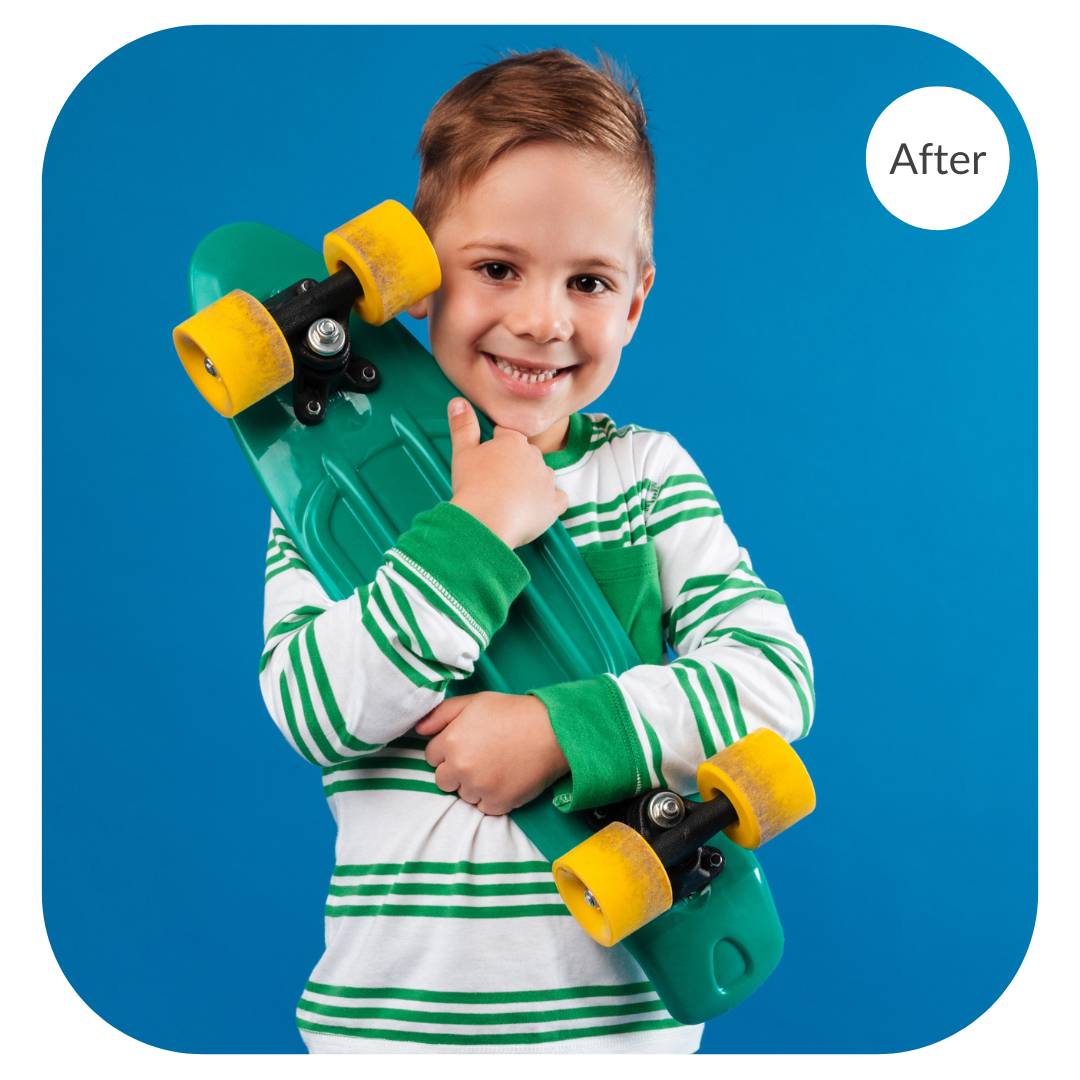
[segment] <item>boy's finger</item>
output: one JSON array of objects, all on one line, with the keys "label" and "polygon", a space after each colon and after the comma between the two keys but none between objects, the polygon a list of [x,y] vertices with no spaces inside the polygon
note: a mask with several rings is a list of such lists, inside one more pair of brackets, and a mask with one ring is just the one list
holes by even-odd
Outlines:
[{"label": "boy's finger", "polygon": [[463,786],[458,786],[456,789],[459,798],[472,805],[477,806],[481,797],[472,790]]},{"label": "boy's finger", "polygon": [[460,779],[448,763],[440,762],[435,769],[434,780],[438,788],[445,792],[451,793],[459,790],[460,786]]},{"label": "boy's finger", "polygon": [[448,405],[448,417],[453,453],[479,445],[480,439],[480,431],[479,424],[472,406],[464,397],[454,397]]},{"label": "boy's finger", "polygon": [[415,725],[415,729],[419,735],[433,735],[442,730],[454,719],[458,716],[475,695],[462,695],[445,699]]}]

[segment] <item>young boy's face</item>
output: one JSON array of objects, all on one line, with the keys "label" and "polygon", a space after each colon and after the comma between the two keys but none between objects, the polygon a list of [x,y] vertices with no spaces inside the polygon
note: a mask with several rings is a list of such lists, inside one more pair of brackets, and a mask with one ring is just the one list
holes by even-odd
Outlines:
[{"label": "young boy's face", "polygon": [[638,245],[639,206],[608,158],[586,157],[563,144],[530,144],[501,158],[448,211],[431,236],[442,267],[442,285],[436,293],[409,310],[416,317],[429,317],[431,348],[441,368],[458,389],[495,423],[523,433],[545,453],[563,446],[569,416],[596,399],[613,380],[623,346],[630,341],[654,276],[652,266],[641,266]]}]

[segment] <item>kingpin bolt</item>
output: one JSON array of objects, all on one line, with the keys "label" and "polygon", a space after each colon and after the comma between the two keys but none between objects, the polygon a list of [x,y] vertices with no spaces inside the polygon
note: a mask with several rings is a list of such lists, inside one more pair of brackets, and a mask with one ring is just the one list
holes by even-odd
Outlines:
[{"label": "kingpin bolt", "polygon": [[648,805],[648,814],[651,820],[657,825],[665,828],[669,828],[679,823],[683,818],[685,813],[682,801],[679,797],[670,792],[660,792],[653,796]]},{"label": "kingpin bolt", "polygon": [[313,323],[309,328],[307,336],[308,343],[314,352],[324,356],[330,356],[340,352],[345,342],[345,330],[336,320],[329,318],[322,318]]},{"label": "kingpin bolt", "polygon": [[207,371],[212,377],[217,378],[218,376],[216,370],[208,356],[204,361],[204,364]]}]

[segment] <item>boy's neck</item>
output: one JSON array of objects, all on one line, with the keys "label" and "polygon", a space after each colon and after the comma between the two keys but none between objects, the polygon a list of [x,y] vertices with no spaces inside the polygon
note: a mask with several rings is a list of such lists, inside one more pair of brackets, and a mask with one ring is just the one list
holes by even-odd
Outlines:
[{"label": "boy's neck", "polygon": [[544,431],[528,438],[529,443],[538,447],[544,455],[564,449],[567,443],[569,428],[569,417],[567,416],[557,421]]}]

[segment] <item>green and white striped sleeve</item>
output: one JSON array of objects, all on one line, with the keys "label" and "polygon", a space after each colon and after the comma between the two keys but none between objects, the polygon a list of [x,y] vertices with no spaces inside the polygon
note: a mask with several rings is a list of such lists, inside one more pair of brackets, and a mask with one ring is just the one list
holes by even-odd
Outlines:
[{"label": "green and white striped sleeve", "polygon": [[547,704],[555,732],[572,769],[557,789],[556,804],[567,810],[612,802],[655,787],[668,787],[687,794],[696,790],[696,771],[700,762],[758,727],[770,727],[790,742],[807,735],[814,715],[813,671],[807,646],[795,629],[782,596],[765,586],[725,522],[715,495],[691,458],[670,436],[654,436],[642,457],[644,473],[643,535],[626,542],[653,544],[658,568],[664,637],[677,656],[671,663],[642,664],[617,677],[607,675],[534,692]]},{"label": "green and white striped sleeve", "polygon": [[260,664],[260,684],[268,710],[292,746],[311,762],[325,767],[375,751],[407,731],[442,699],[449,683],[470,676],[477,658],[505,620],[510,604],[528,581],[528,573],[514,552],[471,515],[447,502],[417,516],[410,529],[387,554],[371,585],[336,603],[332,603],[273,513],[267,555],[264,619],[265,647]]}]

